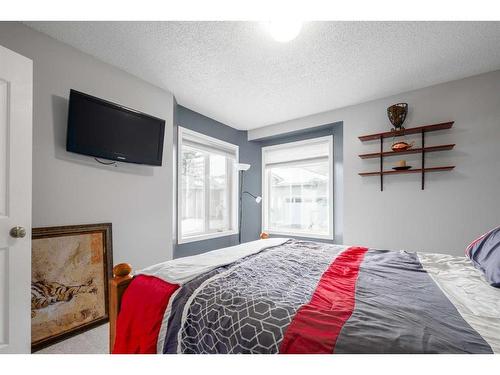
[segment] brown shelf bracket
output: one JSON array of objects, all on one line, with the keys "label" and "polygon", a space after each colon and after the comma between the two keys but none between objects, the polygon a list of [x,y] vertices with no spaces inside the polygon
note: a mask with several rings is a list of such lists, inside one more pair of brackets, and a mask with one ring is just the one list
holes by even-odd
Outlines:
[{"label": "brown shelf bracket", "polygon": [[421,134],[421,139],[422,147],[421,145],[422,150],[421,155],[421,170],[422,168],[421,177],[421,189],[424,190],[425,184],[425,131],[426,130],[422,129]]},{"label": "brown shelf bracket", "polygon": [[381,134],[380,139],[380,190],[383,191],[383,140],[384,138]]}]

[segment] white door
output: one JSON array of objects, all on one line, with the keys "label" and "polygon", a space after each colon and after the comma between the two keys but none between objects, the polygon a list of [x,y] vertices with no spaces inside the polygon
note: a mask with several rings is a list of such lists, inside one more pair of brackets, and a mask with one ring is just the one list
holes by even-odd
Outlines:
[{"label": "white door", "polygon": [[[31,337],[30,289],[31,279],[31,205],[32,163],[32,60],[0,46],[0,353],[29,353]],[[19,226],[18,230],[12,229]]]}]

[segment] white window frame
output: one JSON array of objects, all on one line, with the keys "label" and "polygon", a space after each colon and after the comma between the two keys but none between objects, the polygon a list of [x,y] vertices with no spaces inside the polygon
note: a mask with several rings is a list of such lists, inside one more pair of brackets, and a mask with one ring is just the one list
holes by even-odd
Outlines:
[{"label": "white window frame", "polygon": [[[262,231],[270,234],[286,236],[330,240],[334,240],[334,169],[333,135],[329,135],[305,140],[285,143],[271,146],[262,147]],[[265,157],[267,151],[272,150],[283,149],[328,141],[329,151],[328,163],[329,165],[329,206],[330,208],[328,213],[329,221],[329,233],[326,235],[297,231],[290,232],[284,231],[276,231],[269,228],[268,223],[269,191],[270,187],[267,180],[266,165],[267,165]],[[308,159],[301,159],[303,160],[289,162],[289,165],[300,162]]]},{"label": "white window frame", "polygon": [[[238,234],[239,223],[238,222],[238,188],[239,176],[235,167],[239,162],[239,146],[234,144],[223,141],[183,127],[178,126],[177,166],[177,243],[181,244],[211,239]],[[182,168],[182,150],[184,136],[191,136],[205,140],[209,144],[217,146],[218,144],[222,149],[231,150],[235,153],[235,158],[231,184],[231,199],[228,200],[230,216],[229,220],[231,223],[231,230],[222,231],[206,232],[202,234],[198,234],[191,236],[182,236],[182,178],[181,174]],[[204,203],[209,205],[209,202]]]}]

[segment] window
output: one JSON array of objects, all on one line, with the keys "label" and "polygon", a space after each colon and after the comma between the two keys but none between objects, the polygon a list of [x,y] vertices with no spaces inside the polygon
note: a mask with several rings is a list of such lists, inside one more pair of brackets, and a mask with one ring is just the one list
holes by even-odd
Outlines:
[{"label": "window", "polygon": [[238,158],[238,146],[183,128],[179,126],[178,167],[178,243],[183,243],[224,236],[237,233],[237,173],[235,169]]},{"label": "window", "polygon": [[289,235],[327,239],[333,239],[333,136],[329,136],[307,140],[266,147],[262,148],[263,189],[263,231],[274,234]]}]

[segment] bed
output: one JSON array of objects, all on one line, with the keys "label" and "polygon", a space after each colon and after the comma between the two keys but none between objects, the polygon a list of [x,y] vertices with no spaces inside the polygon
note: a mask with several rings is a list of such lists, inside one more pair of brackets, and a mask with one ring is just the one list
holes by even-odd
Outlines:
[{"label": "bed", "polygon": [[115,276],[111,282],[110,323],[110,351],[116,353],[500,353],[500,289],[491,285],[480,270],[466,257],[456,257],[440,254],[382,250],[355,246],[344,246],[283,238],[269,238],[162,263],[131,274],[131,269],[126,263],[114,267]]}]

